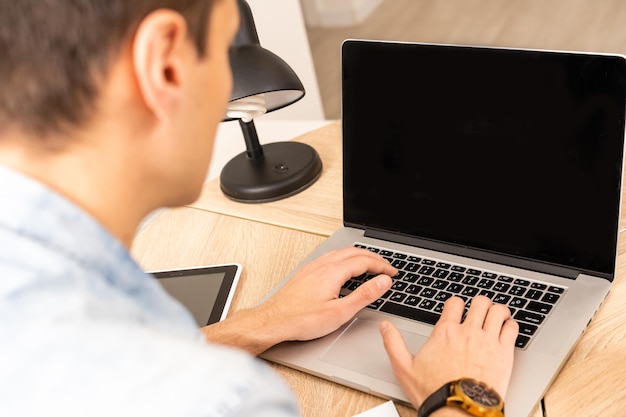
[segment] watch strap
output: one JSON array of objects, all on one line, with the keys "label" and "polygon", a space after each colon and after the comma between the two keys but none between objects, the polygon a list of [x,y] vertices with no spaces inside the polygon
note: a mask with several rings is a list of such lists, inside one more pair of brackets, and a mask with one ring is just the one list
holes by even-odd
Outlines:
[{"label": "watch strap", "polygon": [[435,411],[442,407],[446,405],[448,399],[451,394],[451,387],[454,383],[452,382],[445,384],[426,399],[419,408],[417,415],[419,417],[427,417]]}]

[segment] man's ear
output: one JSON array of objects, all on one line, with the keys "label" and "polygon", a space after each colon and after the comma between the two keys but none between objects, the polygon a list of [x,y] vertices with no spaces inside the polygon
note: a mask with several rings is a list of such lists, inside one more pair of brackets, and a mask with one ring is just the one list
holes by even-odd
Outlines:
[{"label": "man's ear", "polygon": [[151,13],[142,20],[135,34],[132,47],[132,59],[137,84],[146,106],[158,120],[165,120],[176,106],[179,98],[182,93],[180,88],[183,77],[185,48],[190,46],[185,44],[189,41],[185,19],[178,13],[164,8]]}]

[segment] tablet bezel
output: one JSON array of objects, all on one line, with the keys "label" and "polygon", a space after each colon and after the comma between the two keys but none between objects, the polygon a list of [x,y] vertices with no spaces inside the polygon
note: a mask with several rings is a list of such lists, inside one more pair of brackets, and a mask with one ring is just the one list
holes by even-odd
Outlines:
[{"label": "tablet bezel", "polygon": [[[225,319],[228,313],[238,284],[242,269],[241,265],[237,263],[228,263],[230,264],[208,265],[195,267],[150,271],[147,272],[157,279],[204,275],[223,274],[217,296],[213,305],[209,316],[206,325],[214,324]],[[189,309],[189,307],[185,305],[185,308]],[[185,304],[178,300],[183,305]]]}]

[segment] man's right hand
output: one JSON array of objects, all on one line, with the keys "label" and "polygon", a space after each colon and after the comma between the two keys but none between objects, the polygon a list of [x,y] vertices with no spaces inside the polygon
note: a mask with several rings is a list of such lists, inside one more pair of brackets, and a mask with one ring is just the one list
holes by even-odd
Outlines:
[{"label": "man's right hand", "polygon": [[[446,383],[464,377],[473,378],[487,384],[493,388],[504,398],[508,388],[513,365],[514,345],[518,332],[518,325],[511,317],[509,309],[503,305],[494,305],[487,297],[477,296],[473,300],[463,323],[464,301],[457,297],[450,298],[446,303],[440,319],[435,326],[429,339],[417,354],[409,352],[401,334],[397,328],[388,322],[381,323],[380,328],[386,350],[390,359],[394,373],[413,405],[418,408],[426,398]],[[455,410],[450,409],[450,415],[457,415]]]}]

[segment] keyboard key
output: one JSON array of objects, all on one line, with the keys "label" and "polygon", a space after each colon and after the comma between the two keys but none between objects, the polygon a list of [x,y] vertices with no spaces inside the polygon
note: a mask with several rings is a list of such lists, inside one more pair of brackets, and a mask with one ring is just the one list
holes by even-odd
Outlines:
[{"label": "keyboard key", "polygon": [[400,316],[406,318],[423,322],[433,325],[439,320],[440,315],[432,312],[416,309],[405,305],[387,302],[380,308],[380,311]]},{"label": "keyboard key", "polygon": [[475,276],[466,276],[461,282],[468,285],[476,285],[476,284],[479,280],[479,278]]},{"label": "keyboard key", "polygon": [[432,283],[432,287],[438,289],[442,290],[445,289],[448,284],[448,282],[443,280],[438,279]]},{"label": "keyboard key", "polygon": [[384,299],[380,298],[367,306],[367,308],[372,309],[378,309],[385,301]]},{"label": "keyboard key", "polygon": [[526,289],[523,287],[514,285],[509,291],[508,294],[510,294],[514,296],[521,296],[525,293]]},{"label": "keyboard key", "polygon": [[551,286],[548,289],[548,291],[553,293],[560,294],[564,293],[564,288],[561,287]]},{"label": "keyboard key", "polygon": [[523,308],[526,304],[527,302],[528,301],[522,298],[516,297],[510,301],[509,306],[516,308]]},{"label": "keyboard key", "polygon": [[465,272],[466,270],[466,268],[461,266],[455,265],[454,264],[451,268],[452,271],[459,272]]},{"label": "keyboard key", "polygon": [[407,264],[407,262],[403,260],[398,259],[394,259],[391,263],[392,266],[398,269],[403,269]]},{"label": "keyboard key", "polygon": [[419,308],[421,308],[427,310],[431,310],[437,303],[438,302],[429,299],[425,299],[419,304]]},{"label": "keyboard key", "polygon": [[403,291],[409,284],[405,282],[399,281],[398,281],[394,283],[391,288],[393,290],[399,291]]},{"label": "keyboard key", "polygon": [[514,285],[523,286],[527,287],[528,286],[530,285],[530,281],[521,279],[517,279],[514,281]]},{"label": "keyboard key", "polygon": [[474,269],[468,269],[467,268],[466,273],[470,275],[480,276],[482,273],[482,271]]},{"label": "keyboard key", "polygon": [[508,302],[511,298],[511,296],[504,294],[498,294],[491,300],[495,303],[502,304],[507,304]]},{"label": "keyboard key", "polygon": [[389,300],[397,302],[403,302],[406,298],[407,296],[408,295],[400,292],[394,292],[389,299]]},{"label": "keyboard key", "polygon": [[530,336],[534,335],[538,328],[538,326],[532,324],[521,322],[518,323],[519,327],[519,334],[523,334],[529,336]]},{"label": "keyboard key", "polygon": [[446,290],[456,294],[460,293],[464,288],[464,286],[460,284],[454,283],[451,283]]},{"label": "keyboard key", "polygon": [[557,302],[560,297],[560,295],[552,293],[545,293],[541,300],[541,301],[549,303],[554,304]]},{"label": "keyboard key", "polygon": [[436,278],[445,278],[449,275],[449,271],[448,271],[444,269],[437,269],[433,274],[432,276]]},{"label": "keyboard key", "polygon": [[417,282],[420,278],[420,276],[416,274],[412,273],[407,273],[402,280],[406,282],[413,283]]},{"label": "keyboard key", "polygon": [[485,296],[491,299],[493,299],[494,296],[495,298],[496,293],[492,291],[483,289],[483,290],[480,291],[479,295]]},{"label": "keyboard key", "polygon": [[405,292],[411,294],[417,294],[424,288],[420,286],[412,284],[407,288],[406,288]]},{"label": "keyboard key", "polygon": [[530,340],[530,337],[523,335],[519,334],[517,338],[515,343],[515,347],[520,349],[524,349],[527,345]]},{"label": "keyboard key", "polygon": [[448,280],[451,281],[456,282],[460,282],[465,276],[463,273],[457,272],[453,272],[448,276]]},{"label": "keyboard key", "polygon": [[497,274],[489,272],[485,272],[481,275],[484,277],[490,279],[496,279],[497,275]]},{"label": "keyboard key", "polygon": [[422,259],[421,263],[425,265],[429,265],[430,266],[436,265],[436,261],[429,259]]},{"label": "keyboard key", "polygon": [[452,294],[444,291],[440,291],[434,298],[435,300],[440,301],[445,301],[454,295]]},{"label": "keyboard key", "polygon": [[450,264],[442,262],[438,262],[436,265],[436,267],[444,269],[448,269],[452,266]]},{"label": "keyboard key", "polygon": [[425,288],[421,291],[420,295],[423,297],[428,298],[433,298],[437,292],[435,289],[431,288]]},{"label": "keyboard key", "polygon": [[357,289],[361,284],[362,286],[362,282],[354,281],[353,282],[352,281],[348,287],[349,290],[353,291]]},{"label": "keyboard key", "polygon": [[405,268],[406,271],[413,272],[417,272],[420,266],[418,263],[410,262]]},{"label": "keyboard key", "polygon": [[494,285],[494,281],[490,279],[482,279],[478,282],[477,286],[480,288],[485,289],[489,289]]},{"label": "keyboard key", "polygon": [[421,300],[422,299],[416,296],[409,296],[404,303],[405,304],[412,306],[417,306],[420,302]]},{"label": "keyboard key", "polygon": [[435,268],[428,266],[422,266],[420,270],[417,272],[422,275],[431,275],[435,270]]},{"label": "keyboard key", "polygon": [[522,310],[520,310],[514,315],[514,319],[517,320],[526,322],[537,325],[541,324],[545,318],[545,315],[541,314],[538,314]]},{"label": "keyboard key", "polygon": [[426,285],[426,286],[431,284],[434,282],[434,278],[431,277],[421,276],[417,281],[418,284],[422,285]]},{"label": "keyboard key", "polygon": [[414,256],[410,256],[406,259],[410,262],[416,262],[416,263],[421,261],[421,258]]},{"label": "keyboard key", "polygon": [[529,289],[524,297],[534,300],[539,300],[543,294],[543,292],[538,290],[533,289]]},{"label": "keyboard key", "polygon": [[394,253],[393,256],[393,258],[400,259],[406,259],[407,257],[407,255],[406,254],[398,253]]},{"label": "keyboard key", "polygon": [[464,295],[469,297],[473,297],[478,294],[479,290],[479,289],[475,287],[471,287],[467,286],[461,293],[461,295]]},{"label": "keyboard key", "polygon": [[531,288],[544,291],[547,287],[547,285],[535,282],[531,284]]},{"label": "keyboard key", "polygon": [[515,280],[511,277],[507,276],[500,276],[499,275],[498,280],[504,282],[511,283]]},{"label": "keyboard key", "polygon": [[388,250],[381,250],[379,253],[380,255],[386,257],[384,256],[391,257],[393,254],[394,253]]},{"label": "keyboard key", "polygon": [[493,286],[493,290],[497,291],[498,292],[506,292],[510,289],[511,285],[503,282],[495,282],[497,283]]},{"label": "keyboard key", "polygon": [[552,309],[552,305],[550,304],[542,303],[535,301],[531,301],[526,308],[528,310],[539,313],[544,314],[548,314],[551,310]]}]

